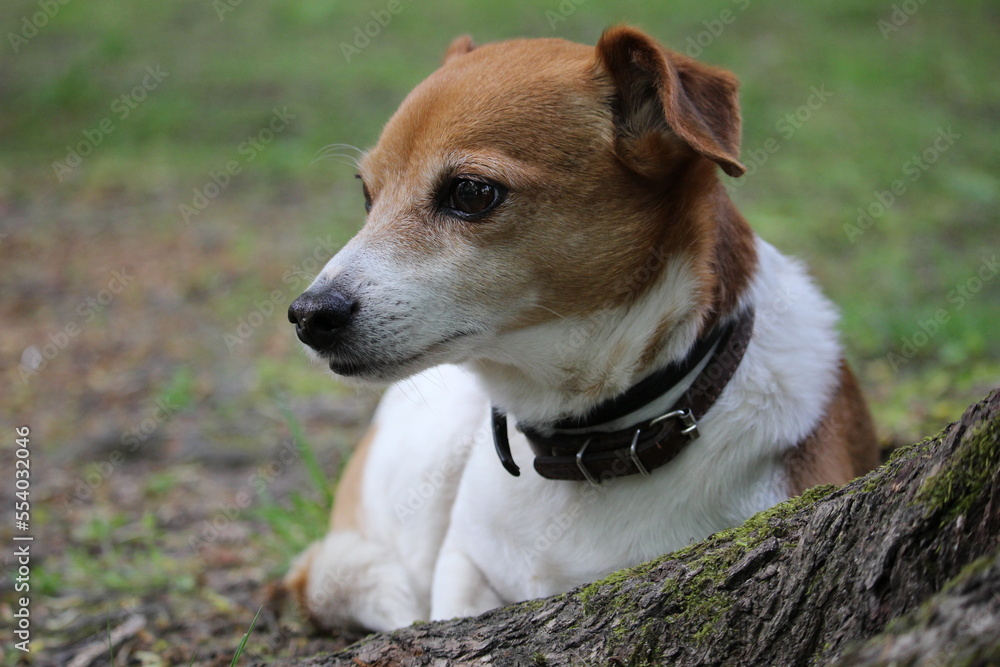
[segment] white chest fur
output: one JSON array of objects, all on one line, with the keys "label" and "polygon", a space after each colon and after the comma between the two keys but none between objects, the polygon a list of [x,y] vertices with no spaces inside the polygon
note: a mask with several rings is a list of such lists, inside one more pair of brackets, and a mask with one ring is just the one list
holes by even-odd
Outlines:
[{"label": "white chest fur", "polygon": [[[841,353],[835,331],[836,313],[797,264],[758,240],[759,270],[747,297],[758,313],[753,339],[735,376],[700,426],[702,437],[673,461],[648,477],[620,477],[595,488],[585,482],[545,480],[530,467],[533,455],[522,435],[511,428],[511,448],[523,474],[515,479],[502,468],[493,450],[488,399],[473,374],[456,367],[439,367],[395,386],[386,396],[376,418],[377,434],[363,480],[362,517],[367,538],[384,543],[401,561],[421,595],[432,587],[431,616],[442,619],[496,604],[549,595],[678,548],[737,523],[789,496],[780,455],[816,426],[835,383]],[[491,589],[485,597],[474,592],[477,586]]]}]

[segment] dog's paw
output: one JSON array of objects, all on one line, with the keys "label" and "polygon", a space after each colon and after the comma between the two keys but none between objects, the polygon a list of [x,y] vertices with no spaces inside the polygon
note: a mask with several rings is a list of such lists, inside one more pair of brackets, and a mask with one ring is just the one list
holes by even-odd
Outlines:
[{"label": "dog's paw", "polygon": [[293,561],[283,581],[284,587],[293,594],[311,622],[319,628],[326,630],[343,627],[376,631],[392,630],[427,618],[428,610],[422,608],[411,586],[406,571],[385,549],[367,540],[355,531],[330,533],[322,540],[314,543]]}]

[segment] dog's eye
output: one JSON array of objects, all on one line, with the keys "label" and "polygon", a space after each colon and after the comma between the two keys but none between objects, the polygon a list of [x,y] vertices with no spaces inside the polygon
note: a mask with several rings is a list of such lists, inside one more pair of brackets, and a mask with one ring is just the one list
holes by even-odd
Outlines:
[{"label": "dog's eye", "polygon": [[365,204],[364,202],[366,213],[370,213],[372,206],[372,198],[370,193],[360,174],[355,174],[355,178],[362,181],[362,186]]},{"label": "dog's eye", "polygon": [[370,214],[372,207],[372,199],[367,187],[368,186],[363,186],[364,203],[365,211]]},{"label": "dog's eye", "polygon": [[448,208],[464,217],[477,217],[488,212],[500,204],[506,194],[505,190],[500,187],[490,183],[470,179],[461,178],[451,181],[443,204]]}]

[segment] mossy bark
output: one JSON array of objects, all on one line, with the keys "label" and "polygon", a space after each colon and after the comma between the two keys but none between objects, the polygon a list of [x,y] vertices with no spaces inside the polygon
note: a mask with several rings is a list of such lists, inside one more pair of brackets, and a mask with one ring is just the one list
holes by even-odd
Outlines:
[{"label": "mossy bark", "polygon": [[936,437],[901,450],[881,468],[841,488],[822,487],[756,516],[740,527],[714,535],[703,542],[555,598],[498,609],[478,617],[424,624],[370,637],[334,655],[282,663],[314,667],[330,665],[625,665],[1000,664],[1000,389],[976,405]]}]

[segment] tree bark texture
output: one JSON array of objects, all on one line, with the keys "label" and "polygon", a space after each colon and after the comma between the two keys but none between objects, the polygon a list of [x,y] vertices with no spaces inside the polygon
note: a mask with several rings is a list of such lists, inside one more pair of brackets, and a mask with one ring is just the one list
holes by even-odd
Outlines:
[{"label": "tree bark texture", "polygon": [[423,624],[369,637],[339,653],[283,663],[302,667],[420,665],[856,665],[1000,665],[1000,390],[996,390],[937,436],[897,451],[888,463],[843,487],[819,487],[692,546],[554,598],[512,605],[475,617]]}]

